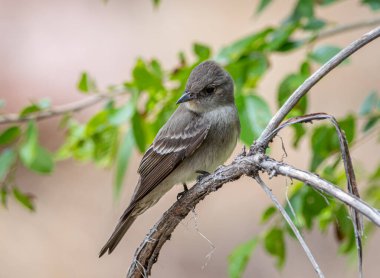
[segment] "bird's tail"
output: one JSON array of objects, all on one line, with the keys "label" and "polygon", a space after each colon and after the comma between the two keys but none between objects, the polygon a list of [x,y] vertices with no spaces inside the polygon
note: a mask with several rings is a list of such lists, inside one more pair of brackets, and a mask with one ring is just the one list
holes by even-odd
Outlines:
[{"label": "bird's tail", "polygon": [[99,258],[100,257],[108,250],[108,254],[112,253],[112,252],[116,247],[122,238],[129,228],[133,223],[137,217],[137,216],[133,215],[129,215],[123,219],[121,219],[111,236],[107,242],[101,250],[99,254]]}]

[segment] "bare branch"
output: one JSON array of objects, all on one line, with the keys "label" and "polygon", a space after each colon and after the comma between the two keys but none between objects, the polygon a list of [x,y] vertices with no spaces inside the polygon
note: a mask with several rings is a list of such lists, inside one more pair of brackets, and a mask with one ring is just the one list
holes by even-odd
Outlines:
[{"label": "bare branch", "polygon": [[304,95],[327,74],[336,67],[343,61],[364,46],[380,36],[380,27],[378,27],[364,35],[359,39],[353,42],[348,46],[342,50],[325,64],[310,76],[288,99],[285,103],[278,111],[271,120],[265,129],[257,140],[254,146],[250,151],[253,152],[258,149],[265,149],[269,142],[268,139],[269,139],[268,135],[279,126],[286,116]]},{"label": "bare branch", "polygon": [[375,224],[380,227],[380,211],[372,207],[357,197],[340,189],[340,188],[316,175],[307,171],[301,170],[287,164],[280,162],[274,160],[270,158],[266,158],[260,163],[261,169],[269,173],[273,173],[274,170],[277,174],[285,176],[301,181],[317,190],[322,191],[346,204],[350,207],[358,211],[365,216]]},{"label": "bare branch", "polygon": [[[277,128],[270,134],[268,136],[270,140],[282,129],[285,127],[298,123],[312,122],[314,120],[323,120],[328,119],[334,126],[338,135],[339,140],[340,150],[342,158],[347,179],[347,187],[349,192],[359,198],[360,198],[358,189],[354,170],[350,153],[346,137],[344,133],[341,129],[336,119],[332,116],[325,113],[315,113],[308,115],[292,118],[282,124]],[[358,255],[358,260],[359,274],[362,278],[362,263],[363,259],[362,250],[362,242],[361,238],[363,235],[363,223],[362,216],[355,210],[351,208],[352,222],[354,227],[356,243],[357,247]]]},{"label": "bare branch", "polygon": [[380,18],[378,17],[376,18],[369,19],[367,20],[361,21],[345,24],[338,25],[332,28],[322,30],[322,31],[308,39],[306,40],[310,41],[313,41],[323,39],[334,36],[349,31],[362,28],[375,26],[380,24]]},{"label": "bare branch", "polygon": [[176,227],[200,201],[204,199],[208,194],[221,188],[224,184],[238,179],[244,175],[252,176],[256,174],[259,169],[267,172],[285,176],[301,181],[336,198],[357,210],[371,220],[375,224],[380,227],[380,212],[370,206],[355,196],[342,190],[336,186],[321,178],[311,173],[297,169],[289,165],[274,160],[260,153],[249,156],[238,156],[231,165],[219,167],[216,172],[204,178],[185,193],[182,198],[172,205],[150,231],[136,252],[127,277],[143,277],[142,273],[150,275],[153,264],[156,262],[160,251],[165,242],[170,238],[172,233]]},{"label": "bare branch", "polygon": [[41,111],[42,112],[37,112],[24,117],[22,117],[18,114],[10,114],[0,115],[0,125],[3,124],[22,123],[31,120],[40,120],[44,119],[58,116],[63,115],[69,113],[78,112],[94,105],[103,101],[108,100],[127,93],[127,92],[123,90],[121,91],[117,91],[109,93],[97,93],[93,96],[75,102],[60,106]]},{"label": "bare branch", "polygon": [[259,184],[270,198],[282,215],[289,225],[299,241],[307,256],[318,276],[318,277],[323,278],[324,276],[310,249],[304,240],[301,234],[287,213],[270,189],[264,182],[260,177],[258,174],[252,177],[259,183]]}]

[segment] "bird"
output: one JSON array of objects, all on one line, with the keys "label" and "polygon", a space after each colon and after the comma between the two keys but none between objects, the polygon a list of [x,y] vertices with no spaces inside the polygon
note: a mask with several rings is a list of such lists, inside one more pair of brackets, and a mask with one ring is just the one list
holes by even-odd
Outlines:
[{"label": "bird", "polygon": [[228,159],[235,148],[240,134],[240,121],[234,99],[234,85],[233,80],[229,73],[211,59],[201,63],[193,69],[187,81],[184,93],[177,101],[178,107],[158,132],[153,142],[143,156],[138,169],[139,179],[129,205],[120,218],[111,236],[99,253],[99,258],[106,253],[110,255],[137,217],[158,202],[158,200],[176,184],[183,184],[185,192],[187,188],[187,183],[201,176],[214,171]]}]

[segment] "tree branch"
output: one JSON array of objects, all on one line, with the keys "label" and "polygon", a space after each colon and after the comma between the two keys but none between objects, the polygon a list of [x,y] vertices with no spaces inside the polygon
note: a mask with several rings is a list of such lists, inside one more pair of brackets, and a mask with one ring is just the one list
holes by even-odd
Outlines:
[{"label": "tree branch", "polygon": [[257,174],[260,169],[273,175],[280,175],[292,178],[305,183],[320,191],[327,193],[363,214],[375,224],[380,227],[380,212],[370,206],[358,198],[349,193],[345,192],[336,186],[312,173],[297,169],[289,165],[274,160],[262,154],[258,153],[250,156],[238,156],[231,165],[221,167],[211,175],[207,176],[197,183],[183,195],[183,197],[172,205],[150,231],[137,250],[127,276],[129,278],[145,277],[150,275],[153,264],[157,261],[160,251],[165,242],[171,238],[171,235],[177,226],[189,213],[195,206],[209,194],[217,190],[227,183],[238,179],[244,175],[252,176]]},{"label": "tree branch", "polygon": [[295,225],[283,207],[272,192],[270,188],[266,185],[259,175],[255,175],[257,176],[252,176],[263,189],[265,192],[270,198],[280,212],[291,228],[301,245],[318,276],[318,277],[323,278],[325,277],[314,257],[311,251],[306,243],[303,238],[297,227]]},{"label": "tree branch", "polygon": [[364,46],[380,36],[380,27],[377,27],[364,35],[359,39],[353,42],[337,54],[308,78],[304,82],[288,99],[282,107],[278,111],[273,117],[265,129],[257,140],[251,149],[252,154],[259,149],[265,149],[270,141],[270,135],[280,124],[291,110],[306,93],[326,75],[343,61]]},{"label": "tree branch", "polygon": [[127,93],[128,92],[124,91],[117,91],[109,93],[97,93],[93,96],[75,102],[60,106],[52,108],[31,114],[23,117],[18,114],[10,114],[0,115],[0,124],[9,124],[20,123],[25,122],[31,120],[40,120],[44,119],[58,116],[74,112],[78,112],[92,106],[105,100],[108,100]]},{"label": "tree branch", "polygon": [[339,200],[361,213],[369,219],[375,224],[380,227],[380,211],[370,206],[354,195],[345,192],[336,186],[312,173],[298,169],[284,163],[276,161],[264,155],[264,151],[271,140],[271,134],[278,127],[285,117],[303,96],[320,80],[346,58],[368,43],[380,36],[380,27],[378,27],[351,44],[340,52],[305,81],[292,95],[288,100],[280,109],[272,119],[257,141],[252,145],[248,156],[244,154],[237,157],[232,164],[218,168],[214,173],[202,179],[183,195],[183,197],[172,205],[150,231],[136,252],[128,273],[127,277],[145,277],[150,275],[153,264],[157,261],[161,248],[170,237],[172,233],[181,220],[185,218],[192,209],[210,193],[217,190],[226,183],[239,179],[243,175],[256,176],[259,171],[264,171],[269,173],[271,178],[277,174],[301,181],[317,190],[322,191]]},{"label": "tree branch", "polygon": [[378,17],[376,18],[369,19],[367,20],[361,21],[345,24],[341,24],[331,28],[324,30],[323,30],[315,35],[307,39],[304,40],[308,41],[313,41],[323,39],[334,36],[349,31],[366,27],[370,27],[375,26],[380,24],[380,18]]}]

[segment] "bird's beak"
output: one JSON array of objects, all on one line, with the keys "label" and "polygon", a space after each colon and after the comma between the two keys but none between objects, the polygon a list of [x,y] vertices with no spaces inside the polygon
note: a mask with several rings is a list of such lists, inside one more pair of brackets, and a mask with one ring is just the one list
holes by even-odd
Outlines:
[{"label": "bird's beak", "polygon": [[183,95],[180,97],[176,103],[177,104],[178,104],[182,103],[187,102],[195,98],[194,95],[187,91],[185,91]]}]

